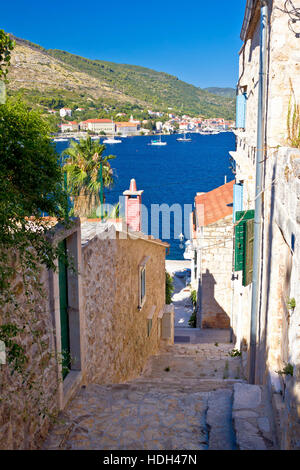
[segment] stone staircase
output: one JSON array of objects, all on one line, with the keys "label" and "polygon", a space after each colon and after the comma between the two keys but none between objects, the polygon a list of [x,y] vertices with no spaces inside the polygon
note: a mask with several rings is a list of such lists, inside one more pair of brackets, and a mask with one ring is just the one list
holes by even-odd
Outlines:
[{"label": "stone staircase", "polygon": [[142,375],[129,383],[105,385],[92,384],[81,389],[79,393],[60,416],[44,445],[44,449],[151,450],[198,450],[215,449],[222,450],[245,449],[274,449],[273,428],[265,390],[260,387],[248,385],[242,376],[240,357],[232,358],[228,354],[233,344],[202,343],[200,344],[177,344],[165,347],[159,355],[151,357]]}]

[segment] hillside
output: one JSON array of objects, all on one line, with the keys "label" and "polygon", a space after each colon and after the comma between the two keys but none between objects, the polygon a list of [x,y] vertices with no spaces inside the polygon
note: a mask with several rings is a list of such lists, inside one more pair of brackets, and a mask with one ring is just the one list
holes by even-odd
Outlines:
[{"label": "hillside", "polygon": [[107,62],[99,60],[91,60],[59,50],[45,49],[26,40],[15,38],[16,46],[12,56],[9,78],[10,82],[9,89],[11,93],[21,90],[30,102],[39,103],[40,99],[51,98],[61,99],[65,104],[74,105],[88,100],[92,103],[96,101],[104,103],[126,103],[142,108],[151,107],[157,110],[166,111],[171,108],[180,113],[186,113],[208,117],[223,117],[229,119],[234,119],[234,101],[225,97],[217,96],[180,80],[176,77],[163,72],[159,72],[143,67]]},{"label": "hillside", "polygon": [[236,90],[233,88],[225,88],[213,87],[205,88],[205,90],[209,92],[218,96],[221,96],[234,99],[236,95]]}]

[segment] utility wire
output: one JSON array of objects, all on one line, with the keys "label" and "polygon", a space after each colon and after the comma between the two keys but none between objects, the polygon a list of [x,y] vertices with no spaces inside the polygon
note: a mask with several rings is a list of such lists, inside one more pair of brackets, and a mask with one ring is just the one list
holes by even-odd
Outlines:
[{"label": "utility wire", "polygon": [[295,7],[292,0],[286,0],[284,4],[284,8],[283,9],[279,7],[274,7],[283,13],[287,14],[289,16],[288,25],[288,26],[290,30],[296,37],[296,38],[300,38],[300,32],[296,31],[295,30],[293,25],[294,25],[300,21],[300,7]]}]

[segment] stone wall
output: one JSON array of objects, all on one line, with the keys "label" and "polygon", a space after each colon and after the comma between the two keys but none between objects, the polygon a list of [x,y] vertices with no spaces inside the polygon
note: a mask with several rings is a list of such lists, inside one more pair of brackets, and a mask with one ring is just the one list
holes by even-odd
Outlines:
[{"label": "stone wall", "polygon": [[232,256],[233,228],[232,215],[213,224],[203,227],[203,231],[197,241],[199,248],[198,252],[200,257],[199,264],[200,269],[199,292],[199,308],[197,314],[197,325],[203,328],[229,328],[230,324],[232,295],[231,288]]},{"label": "stone wall", "polygon": [[[16,324],[21,328],[26,327],[23,331],[15,340],[23,347],[28,360],[23,373],[14,372],[11,376],[12,367],[7,364],[0,366],[0,449],[35,449],[46,435],[50,422],[49,417],[59,409],[59,387],[53,317],[51,313],[48,291],[49,282],[48,273],[45,269],[41,269],[40,276],[43,292],[35,291],[35,303],[31,305],[27,303],[24,293],[25,288],[16,261],[14,266],[16,270],[13,287],[19,306],[15,313],[10,305],[1,314],[0,324],[4,324],[8,322]],[[34,340],[30,330],[40,332],[41,336]],[[29,388],[28,383],[32,383],[32,389]],[[46,417],[42,416],[46,409]],[[5,315],[9,312],[9,316]]]},{"label": "stone wall", "polygon": [[[71,229],[65,230],[57,228],[54,238],[55,243],[66,237],[68,253],[76,271],[68,270],[68,305],[71,370],[62,381],[61,333],[58,273],[41,268],[39,279],[42,289],[33,289],[31,297],[35,303],[31,305],[25,302],[25,287],[15,258],[14,265],[16,272],[13,282],[13,288],[19,305],[16,312],[10,310],[9,321],[25,327],[17,339],[24,348],[28,359],[24,373],[10,375],[11,368],[6,364],[0,366],[0,449],[37,449],[46,435],[54,417],[65,406],[83,383],[109,383],[120,382],[136,377],[143,369],[149,356],[155,354],[158,350],[162,328],[161,319],[165,310],[165,245],[158,241],[150,240],[140,234],[123,240],[124,232],[116,232],[112,225],[109,233],[93,236],[81,246],[80,224],[78,220]],[[139,267],[142,261],[146,267],[146,300],[139,311]],[[8,322],[4,309],[1,313],[0,324]],[[39,339],[33,339],[35,330],[39,332]],[[23,383],[24,378],[31,383],[32,388]]]},{"label": "stone wall", "polygon": [[[158,315],[165,307],[165,246],[139,238],[135,239],[122,239],[118,231],[115,238],[114,233],[98,235],[90,240],[82,249],[82,265],[83,297],[86,325],[86,382],[113,383],[122,382],[135,377],[141,372],[149,356],[156,353],[159,347],[158,324]],[[146,301],[141,310],[138,309],[139,275],[139,265],[145,257],[149,257],[146,263]],[[149,338],[147,334],[147,317],[152,317],[152,327]]]},{"label": "stone wall", "polygon": [[[58,273],[47,270],[44,266],[40,267],[38,279],[25,276],[29,281],[30,295],[26,296],[22,274],[17,255],[12,260],[12,266],[15,270],[12,285],[16,301],[18,305],[16,311],[10,303],[1,310],[0,324],[14,323],[23,330],[14,340],[23,347],[27,360],[23,372],[16,371],[11,375],[12,366],[7,363],[0,366],[0,449],[37,449],[45,437],[52,422],[56,415],[76,389],[71,377],[71,372],[63,382],[62,376],[60,335]],[[55,244],[65,237],[70,241],[68,245],[71,253],[75,270],[81,254],[76,252],[76,243],[80,236],[80,222],[75,220],[71,227],[66,230],[62,227],[57,226],[52,240]],[[77,294],[80,290],[77,282],[78,278],[77,274],[69,274],[70,281],[69,286],[74,288]],[[73,372],[77,377],[76,387],[80,384],[78,377],[79,371]],[[78,328],[77,337],[84,331]],[[74,253],[70,249],[75,240]],[[75,364],[73,368],[80,369],[80,364]],[[75,302],[73,308],[75,313]]]},{"label": "stone wall", "polygon": [[[262,287],[262,298],[259,322],[264,327],[258,330],[258,337],[257,370],[256,375],[259,382],[269,382],[273,393],[280,394],[283,406],[281,433],[279,437],[282,448],[300,448],[300,337],[299,333],[300,315],[300,217],[300,151],[295,149],[281,148],[276,153],[266,164],[266,181],[275,181],[273,185],[268,187],[265,192],[263,244],[264,248],[262,264],[263,268]],[[287,364],[291,364],[294,369],[293,377],[278,374]],[[295,299],[296,308],[292,310],[288,305],[289,299]]]},{"label": "stone wall", "polygon": [[[276,416],[279,444],[281,448],[300,448],[300,416],[299,365],[300,361],[299,308],[300,255],[299,250],[300,195],[299,172],[300,151],[288,147],[288,121],[289,103],[300,103],[300,67],[299,40],[288,27],[289,16],[278,8],[284,8],[284,0],[275,0],[269,3],[270,23],[268,33],[268,60],[266,100],[266,154],[263,181],[264,192],[263,196],[262,271],[257,338],[256,365],[256,383],[268,383],[272,394]],[[253,209],[255,204],[255,177],[259,64],[259,10],[250,24],[246,40],[240,52],[240,75],[239,84],[241,91],[246,90],[247,94],[246,128],[237,130],[237,149],[232,154],[237,164],[236,180],[244,182],[244,210]],[[236,347],[243,349],[245,374],[248,375],[249,366],[247,353],[249,347],[252,286],[242,287],[241,278],[234,282],[233,311],[233,327],[236,339]],[[277,374],[288,363],[294,367],[294,377]],[[288,307],[289,298],[296,298],[296,308],[292,312]],[[300,0],[294,0],[295,7],[300,7]]]}]

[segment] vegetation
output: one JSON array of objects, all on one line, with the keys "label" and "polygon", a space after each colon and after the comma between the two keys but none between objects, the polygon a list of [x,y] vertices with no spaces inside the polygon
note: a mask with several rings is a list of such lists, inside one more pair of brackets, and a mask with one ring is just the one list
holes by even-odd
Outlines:
[{"label": "vegetation", "polygon": [[12,49],[13,51],[14,45],[14,41],[12,41],[8,35],[2,30],[0,30],[0,80],[5,80],[8,72],[8,68],[10,64],[11,54]]},{"label": "vegetation", "polygon": [[288,144],[292,147],[296,148],[300,148],[300,107],[297,103],[295,93],[291,82],[290,80],[291,95],[288,107],[287,123],[288,139]]},{"label": "vegetation", "polygon": [[[179,114],[202,115],[207,118],[214,117],[223,117],[227,119],[234,119],[235,111],[234,99],[216,95],[186,83],[171,75],[163,72],[158,72],[147,68],[132,65],[120,64],[98,60],[90,60],[64,51],[52,49],[47,50],[27,41],[16,39],[18,43],[37,50],[63,63],[67,69],[82,72],[96,79],[116,93],[128,97],[128,103],[139,105],[144,104],[144,108],[151,106],[154,110],[168,112],[171,107],[173,112]],[[86,103],[88,95],[81,91],[82,97]],[[62,96],[70,94],[67,90],[60,90]],[[109,102],[108,98],[103,98],[104,104]]]},{"label": "vegetation", "polygon": [[[1,379],[0,402],[5,401],[8,413],[12,397],[17,393],[22,394],[23,413],[20,409],[20,419],[31,419],[26,413],[26,402],[35,403],[35,410],[42,416],[47,415],[47,405],[43,401],[43,381],[45,377],[45,371],[51,359],[45,354],[47,346],[43,341],[43,335],[39,299],[44,295],[40,278],[41,264],[55,271],[55,261],[61,251],[53,245],[48,237],[51,233],[48,219],[42,218],[44,212],[64,223],[67,204],[66,195],[62,187],[63,175],[58,159],[49,137],[49,128],[38,112],[31,110],[21,101],[9,99],[6,103],[0,105],[0,262],[0,339],[5,345],[8,366],[0,370],[3,375],[10,370],[10,375],[14,374],[13,393],[7,388],[3,389]],[[23,342],[24,337],[30,338],[30,347],[36,348],[36,353],[32,358],[32,362],[28,368],[28,352]],[[5,33],[0,34],[0,50],[11,49],[12,44]],[[0,61],[0,76],[6,76],[8,60]],[[40,371],[40,376],[36,376],[36,371]]]},{"label": "vegetation", "polygon": [[193,290],[190,296],[193,307],[193,313],[190,318],[188,323],[192,328],[196,328],[197,316],[196,318],[197,306],[197,291],[195,290]]},{"label": "vegetation", "polygon": [[228,353],[231,357],[238,357],[242,355],[241,351],[238,350],[238,349],[234,349]]},{"label": "vegetation", "polygon": [[165,276],[166,274],[166,304],[168,305],[172,303],[172,297],[174,290],[174,282],[172,276],[166,271]]},{"label": "vegetation", "polygon": [[[80,139],[80,142],[71,141],[69,148],[64,151],[63,155],[67,157],[64,161],[64,170],[67,176],[67,186],[74,203],[74,216],[89,217],[91,213],[100,206],[101,201],[99,196],[101,184],[105,187],[110,187],[114,182],[112,170],[109,161],[117,157],[112,155],[106,156],[102,156],[106,146],[92,140],[88,135],[87,139]],[[102,164],[102,177],[100,174],[100,168]]]},{"label": "vegetation", "polygon": [[288,375],[293,376],[294,370],[293,366],[289,363],[287,364],[286,364],[284,368],[281,370],[277,371],[276,370],[277,374],[282,375],[286,375],[286,376]]},{"label": "vegetation", "polygon": [[205,88],[206,92],[207,90],[208,92],[216,95],[225,97],[235,99],[236,94],[236,90],[233,88],[224,88],[212,87],[208,87],[210,88]]},{"label": "vegetation", "polygon": [[289,310],[294,310],[296,307],[296,302],[295,298],[292,298],[287,301],[287,306]]}]

